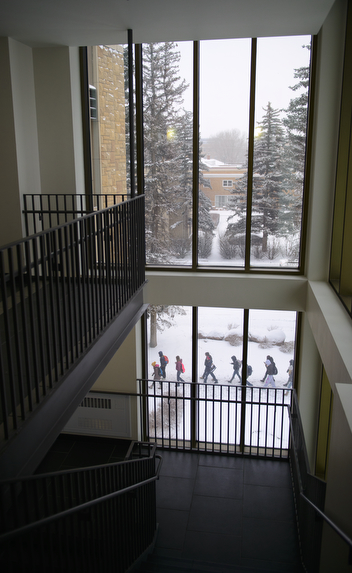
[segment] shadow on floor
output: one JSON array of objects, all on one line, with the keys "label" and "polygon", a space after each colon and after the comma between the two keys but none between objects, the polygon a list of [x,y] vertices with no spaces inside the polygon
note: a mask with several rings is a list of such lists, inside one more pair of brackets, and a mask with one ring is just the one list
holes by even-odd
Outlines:
[{"label": "shadow on floor", "polygon": [[[157,516],[159,531],[154,553],[160,556],[222,564],[228,572],[228,566],[235,567],[234,571],[303,572],[300,561],[298,540],[290,468],[288,461],[276,461],[183,452],[159,451],[163,458],[160,479],[157,483]],[[208,571],[223,571],[218,566]]]}]

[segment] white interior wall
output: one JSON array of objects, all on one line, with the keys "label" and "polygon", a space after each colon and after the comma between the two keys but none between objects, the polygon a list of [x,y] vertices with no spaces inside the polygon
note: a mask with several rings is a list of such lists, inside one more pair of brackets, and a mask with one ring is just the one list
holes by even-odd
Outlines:
[{"label": "white interior wall", "polygon": [[150,304],[172,304],[190,306],[200,306],[234,308],[270,309],[303,311],[305,309],[307,281],[304,277],[292,277],[275,275],[248,275],[216,273],[185,273],[146,271],[146,277],[148,281],[144,291],[144,300]]},{"label": "white interior wall", "polygon": [[[351,519],[352,511],[351,483],[352,477],[352,386],[344,384],[335,384],[333,414],[331,434],[325,509],[328,516],[352,539],[352,523]],[[349,573],[351,569],[348,547],[328,526],[324,525],[323,534],[320,573],[329,573],[336,570],[340,573]]]},{"label": "white interior wall", "polygon": [[[83,180],[82,168],[83,164],[82,151],[78,151],[77,145],[80,141],[81,135],[75,133],[80,122],[81,113],[77,103],[77,82],[79,78],[78,58],[74,56],[73,50],[78,50],[68,47],[61,47],[57,48],[35,48],[33,52],[38,126],[41,184],[42,193],[49,194],[74,194],[84,190],[77,190],[77,173],[79,174],[78,181]],[[77,79],[72,86],[72,78],[76,75]],[[75,69],[70,68],[75,65]]]},{"label": "white interior wall", "polygon": [[[16,147],[19,188],[19,193],[18,198],[19,204],[18,208],[15,212],[21,216],[23,205],[23,194],[40,193],[40,181],[39,158],[38,139],[36,115],[35,89],[34,80],[32,49],[14,40],[10,39],[10,55],[15,126]],[[23,232],[20,236],[25,235],[25,230],[24,219],[22,215],[21,219]]]},{"label": "white interior wall", "polygon": [[38,145],[36,125],[35,96],[33,73],[32,50],[26,46],[11,39],[0,38],[0,69],[2,83],[0,93],[0,155],[1,159],[0,180],[0,244],[4,245],[19,239],[22,235],[22,197],[24,193],[36,192],[40,191]]},{"label": "white interior wall", "polygon": [[329,263],[336,169],[342,84],[343,64],[346,22],[347,0],[336,0],[319,34],[319,47],[317,57],[317,71],[314,107],[314,125],[312,146],[311,175],[309,194],[309,209],[307,231],[306,264],[305,272],[308,279],[316,281],[322,280],[327,282],[329,274]]}]

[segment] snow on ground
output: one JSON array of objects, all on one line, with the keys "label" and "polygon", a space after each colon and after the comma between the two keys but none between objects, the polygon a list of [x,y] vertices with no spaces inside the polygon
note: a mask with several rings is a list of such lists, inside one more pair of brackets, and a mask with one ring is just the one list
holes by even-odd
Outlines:
[{"label": "snow on ground", "polygon": [[[245,426],[245,445],[266,448],[274,447],[287,449],[289,442],[289,424],[287,411],[284,405],[290,404],[290,394],[285,396],[283,392],[261,390],[263,383],[259,380],[266,374],[264,362],[268,354],[273,357],[279,371],[275,378],[277,388],[282,388],[287,379],[286,369],[293,354],[295,335],[295,312],[287,312],[251,310],[250,315],[250,330],[263,340],[271,334],[274,336],[280,333],[279,339],[285,338],[285,345],[289,344],[290,352],[281,352],[279,346],[269,343],[264,349],[260,343],[251,341],[248,344],[248,363],[253,367],[253,373],[249,380],[255,388],[246,389],[246,401],[253,400],[253,405],[249,401],[246,407]],[[216,368],[215,373],[220,385],[214,385],[210,376],[206,386],[199,377],[199,400],[197,400],[197,436],[200,441],[228,444],[239,444],[241,431],[241,401],[242,391],[238,379],[229,384],[233,371],[231,363],[231,356],[236,355],[238,359],[242,359],[242,346],[233,346],[224,339],[200,338],[198,342],[198,375],[203,374],[205,351],[211,352]],[[153,434],[155,419],[159,418],[155,431],[161,437],[162,423],[164,419],[164,437],[183,439],[190,439],[191,435],[190,395],[191,385],[180,386],[165,384],[161,387],[157,384],[150,386],[149,415]],[[175,359],[178,354],[183,360],[186,370],[182,377],[185,382],[191,382],[191,359],[192,355],[191,334],[191,308],[185,308],[186,315],[176,315],[174,326],[158,334],[158,346],[153,349],[149,348],[149,364],[160,359],[157,352],[161,351],[170,358],[166,373],[166,381],[176,381]],[[199,330],[205,335],[220,337],[235,332],[241,334],[243,319],[243,311],[236,309],[210,308],[199,308],[198,315]],[[163,397],[179,395],[177,410],[175,400]],[[169,407],[175,416],[168,425]],[[152,366],[148,377],[152,378]],[[187,399],[183,404],[182,396]],[[153,398],[155,388],[155,395],[160,398]]]},{"label": "snow on ground", "polygon": [[[253,373],[249,380],[254,386],[262,386],[260,380],[265,374],[264,362],[267,355],[271,355],[274,359],[278,369],[278,374],[275,378],[277,387],[282,387],[287,380],[287,370],[290,358],[294,358],[293,352],[295,337],[295,329],[296,313],[288,311],[272,311],[250,310],[250,317],[249,332],[261,341],[267,340],[268,343],[248,342],[248,363],[253,367]],[[243,311],[238,309],[208,308],[199,308],[198,315],[199,330],[203,335],[210,337],[198,339],[198,373],[200,377],[204,368],[205,351],[210,353],[217,368],[215,373],[219,383],[225,384],[230,380],[233,370],[231,363],[231,356],[235,355],[237,359],[242,360],[242,346],[232,346],[229,341],[217,339],[235,333],[242,335]],[[169,359],[169,364],[167,368],[167,380],[176,380],[175,362],[177,354],[182,358],[186,370],[183,377],[186,382],[191,382],[192,356],[191,325],[191,309],[186,307],[186,315],[176,315],[175,320],[175,326],[157,334],[158,342],[156,349],[148,348],[149,356],[149,378],[152,374],[151,362],[159,360],[158,352],[161,350]],[[289,352],[282,352],[281,346],[273,343],[282,341],[284,336],[285,348],[291,343]],[[208,382],[212,381],[209,376]]]}]

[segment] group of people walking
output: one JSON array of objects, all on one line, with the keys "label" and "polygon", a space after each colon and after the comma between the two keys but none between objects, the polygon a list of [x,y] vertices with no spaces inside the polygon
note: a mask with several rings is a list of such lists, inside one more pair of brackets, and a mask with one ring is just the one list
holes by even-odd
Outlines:
[{"label": "group of people walking", "polygon": [[[278,371],[274,359],[268,354],[264,363],[266,369],[264,377],[260,381],[264,383],[264,388],[270,385],[274,388],[276,388],[275,380],[274,376],[278,375]],[[164,355],[162,351],[159,351],[159,365],[155,360],[152,364],[153,368],[153,377],[155,381],[159,381],[160,386],[162,379],[166,380],[166,367],[170,360]],[[215,384],[219,382],[214,373],[216,369],[213,359],[209,352],[205,352],[204,371],[200,378],[206,383],[210,374]],[[244,373],[244,369],[240,360],[234,355],[231,358],[231,364],[233,368],[232,378],[227,383],[232,383],[236,376],[241,384]],[[185,382],[181,375],[186,371],[181,357],[177,355],[175,365],[178,386],[181,382]],[[285,395],[293,385],[294,359],[290,359],[287,371],[288,379],[284,385],[286,388]],[[253,384],[247,380],[252,375],[253,370],[251,365],[247,364],[245,375],[246,385],[253,386]]]}]

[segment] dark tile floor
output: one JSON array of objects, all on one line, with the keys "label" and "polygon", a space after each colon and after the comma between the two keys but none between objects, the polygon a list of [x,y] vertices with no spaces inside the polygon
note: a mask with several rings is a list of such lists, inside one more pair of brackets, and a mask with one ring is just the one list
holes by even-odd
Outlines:
[{"label": "dark tile floor", "polygon": [[228,566],[236,566],[236,571],[301,572],[301,568],[289,464],[284,462],[189,453],[162,451],[163,462],[160,479],[157,483],[157,517],[159,529],[155,553],[164,556],[218,563]]},{"label": "dark tile floor", "polygon": [[[164,557],[192,560],[203,564],[202,571],[227,571],[229,567],[239,573],[278,572],[301,572],[293,496],[289,463],[284,461],[271,461],[197,453],[160,451],[163,459],[160,477],[157,483],[157,519],[159,526],[154,554]],[[129,446],[130,441],[65,435],[61,434],[38,468],[36,474],[114,462],[123,460]],[[214,570],[209,563],[218,563]]]}]

